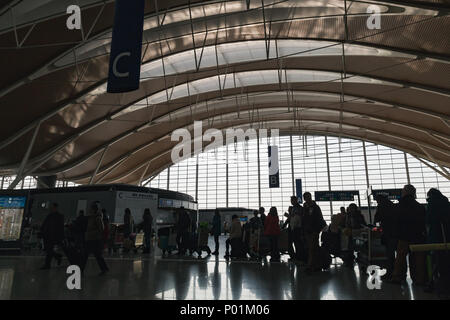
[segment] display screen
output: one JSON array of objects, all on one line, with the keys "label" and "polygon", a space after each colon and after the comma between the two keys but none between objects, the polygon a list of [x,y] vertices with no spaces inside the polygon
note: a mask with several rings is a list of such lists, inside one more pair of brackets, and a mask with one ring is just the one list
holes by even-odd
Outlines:
[{"label": "display screen", "polygon": [[26,197],[18,197],[0,196],[0,240],[5,241],[16,241],[20,239],[20,235],[22,222],[26,201]]}]

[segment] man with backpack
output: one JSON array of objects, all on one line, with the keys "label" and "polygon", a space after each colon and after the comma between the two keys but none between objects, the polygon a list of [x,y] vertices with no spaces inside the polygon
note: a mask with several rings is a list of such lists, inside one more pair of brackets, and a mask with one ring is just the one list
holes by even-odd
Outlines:
[{"label": "man with backpack", "polygon": [[220,213],[218,209],[216,209],[215,212],[212,223],[212,228],[211,232],[214,237],[215,245],[215,251],[211,254],[215,255],[218,255],[219,253],[219,237],[221,233],[222,224],[221,223],[221,218]]},{"label": "man with backpack", "polygon": [[308,249],[308,262],[306,271],[313,272],[321,270],[320,251],[319,242],[319,235],[321,231],[326,225],[320,208],[312,199],[311,193],[305,192],[303,195],[304,200],[302,226],[304,233]]}]

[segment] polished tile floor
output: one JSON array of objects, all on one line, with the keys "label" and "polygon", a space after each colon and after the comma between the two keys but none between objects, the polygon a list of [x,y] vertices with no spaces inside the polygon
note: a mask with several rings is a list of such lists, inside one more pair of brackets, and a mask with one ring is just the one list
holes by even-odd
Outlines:
[{"label": "polished tile floor", "polygon": [[99,271],[94,259],[90,259],[85,274],[82,278],[82,290],[68,290],[66,286],[66,261],[59,267],[49,270],[38,270],[44,260],[42,256],[32,255],[12,257],[0,256],[0,299],[175,299],[218,299],[222,300],[255,299],[273,300],[296,299],[324,299],[329,300],[368,299],[436,299],[435,295],[424,293],[422,288],[413,287],[410,283],[403,286],[382,283],[380,290],[368,290],[367,285],[367,276],[360,273],[358,268],[348,269],[339,264],[333,266],[329,271],[311,275],[307,275],[300,267],[288,262],[285,255],[282,263],[228,262],[223,259],[223,251],[219,257],[211,257],[202,259],[186,257],[182,258],[174,257],[162,258],[156,250],[156,256],[143,256],[139,254],[117,255],[105,257],[112,272],[102,277],[97,276]]}]

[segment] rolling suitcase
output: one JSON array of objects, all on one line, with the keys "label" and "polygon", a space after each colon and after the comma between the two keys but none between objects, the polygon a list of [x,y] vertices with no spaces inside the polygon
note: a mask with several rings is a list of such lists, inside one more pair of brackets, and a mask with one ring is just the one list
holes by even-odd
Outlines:
[{"label": "rolling suitcase", "polygon": [[323,270],[327,270],[330,268],[332,261],[332,260],[331,256],[326,248],[322,246],[319,251],[321,253],[319,254],[320,268]]}]

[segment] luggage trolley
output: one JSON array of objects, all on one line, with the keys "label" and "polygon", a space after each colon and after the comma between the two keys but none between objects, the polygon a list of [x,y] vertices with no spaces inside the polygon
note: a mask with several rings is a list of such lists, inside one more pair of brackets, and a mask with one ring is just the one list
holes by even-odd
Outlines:
[{"label": "luggage trolley", "polygon": [[361,271],[366,272],[368,266],[373,265],[379,266],[381,268],[385,268],[387,265],[387,260],[385,248],[382,244],[381,241],[382,232],[375,228],[373,229],[366,227],[361,229],[355,234],[353,235],[355,248],[357,255],[356,261]]}]

